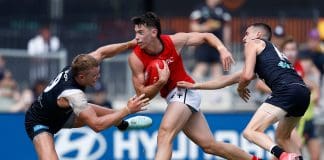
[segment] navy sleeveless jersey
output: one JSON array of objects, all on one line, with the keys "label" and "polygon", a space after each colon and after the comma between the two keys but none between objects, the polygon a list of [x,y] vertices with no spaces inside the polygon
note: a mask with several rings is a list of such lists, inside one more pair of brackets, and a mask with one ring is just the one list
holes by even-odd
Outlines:
[{"label": "navy sleeveless jersey", "polygon": [[280,89],[281,86],[290,84],[297,83],[305,85],[302,79],[297,73],[294,69],[292,65],[287,59],[271,42],[264,40],[263,41],[265,42],[266,46],[264,49],[256,58],[255,72],[259,77],[259,78],[264,80],[266,84],[270,87],[272,91],[275,91],[276,89]]},{"label": "navy sleeveless jersey", "polygon": [[45,88],[43,92],[34,103],[28,111],[31,119],[36,122],[44,125],[48,126],[51,133],[55,133],[59,131],[67,120],[71,115],[73,113],[73,109],[70,107],[66,108],[62,108],[57,105],[57,98],[64,90],[71,89],[81,89],[83,92],[85,89],[85,87],[81,86],[75,81],[71,72],[71,67],[67,66],[60,72],[54,80],[52,80],[50,84]]}]

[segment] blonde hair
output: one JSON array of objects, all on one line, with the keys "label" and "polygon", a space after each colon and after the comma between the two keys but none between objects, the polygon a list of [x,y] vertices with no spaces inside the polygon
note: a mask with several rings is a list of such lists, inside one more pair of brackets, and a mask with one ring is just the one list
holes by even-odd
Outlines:
[{"label": "blonde hair", "polygon": [[73,59],[71,67],[72,67],[72,70],[73,76],[76,76],[80,74],[80,72],[86,71],[94,67],[98,67],[99,66],[99,62],[92,56],[87,54],[80,54]]}]

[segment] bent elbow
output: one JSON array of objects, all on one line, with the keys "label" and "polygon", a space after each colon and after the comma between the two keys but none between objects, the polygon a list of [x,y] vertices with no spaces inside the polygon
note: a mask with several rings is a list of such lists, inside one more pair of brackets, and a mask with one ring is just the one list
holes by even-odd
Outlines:
[{"label": "bent elbow", "polygon": [[145,88],[141,89],[135,89],[136,95],[138,96],[143,94],[148,95],[147,91],[146,93],[144,89]]},{"label": "bent elbow", "polygon": [[90,126],[89,124],[89,126],[91,129],[97,133],[103,131],[105,129],[102,123],[98,122]]},{"label": "bent elbow", "polygon": [[91,127],[93,131],[95,131],[97,133],[101,132],[103,129],[104,128],[99,125],[94,125],[96,126]]},{"label": "bent elbow", "polygon": [[215,36],[217,38],[214,34],[207,32],[205,32],[204,34],[203,32],[205,39],[206,42],[210,41],[211,38],[212,40]]},{"label": "bent elbow", "polygon": [[241,80],[246,81],[251,81],[253,79],[254,75],[252,74],[245,74],[241,76]]},{"label": "bent elbow", "polygon": [[[143,88],[141,88],[135,89],[137,97],[138,96],[139,96],[143,94],[145,94],[145,98],[153,99],[152,98],[156,95],[152,94],[152,92],[146,89],[145,88],[144,86]],[[155,86],[159,81],[154,84]]]}]

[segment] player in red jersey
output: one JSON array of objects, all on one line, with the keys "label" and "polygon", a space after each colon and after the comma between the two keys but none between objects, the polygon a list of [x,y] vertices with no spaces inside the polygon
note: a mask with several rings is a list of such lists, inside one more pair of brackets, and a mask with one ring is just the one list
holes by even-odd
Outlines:
[{"label": "player in red jersey", "polygon": [[[221,41],[217,37],[210,33],[177,33],[173,35],[161,35],[161,28],[159,19],[153,12],[149,12],[141,16],[135,17],[132,20],[135,26],[135,31],[137,44],[129,58],[129,62],[132,72],[132,79],[135,90],[138,95],[144,93],[147,97],[152,98],[160,91],[161,96],[165,98],[168,104],[166,111],[161,122],[158,134],[158,143],[157,153],[155,157],[156,160],[167,159],[171,159],[172,153],[172,142],[175,136],[182,130],[189,138],[203,149],[207,153],[220,156],[228,159],[245,160],[258,159],[254,156],[250,155],[232,144],[220,142],[216,142],[202,113],[199,108],[201,98],[199,93],[195,90],[180,88],[176,87],[178,81],[185,81],[194,83],[193,79],[185,72],[180,54],[182,49],[186,46],[192,46],[206,43],[218,50],[223,64],[224,70],[228,70],[234,61],[230,52],[226,49]],[[151,85],[145,86],[144,72],[148,64],[154,59],[159,59],[164,60],[164,64],[169,66],[158,70],[159,74],[159,80],[155,83]]]}]

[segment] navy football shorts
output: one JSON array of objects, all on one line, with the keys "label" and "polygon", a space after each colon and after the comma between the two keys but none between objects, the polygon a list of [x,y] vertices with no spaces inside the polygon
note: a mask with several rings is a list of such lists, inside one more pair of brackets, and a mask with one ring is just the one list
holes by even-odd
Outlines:
[{"label": "navy football shorts", "polygon": [[[50,130],[49,126],[43,124],[38,122],[34,117],[33,113],[31,108],[26,112],[25,119],[25,129],[29,138],[33,141],[34,137],[39,134],[43,132],[47,132],[52,134],[54,134],[50,132]],[[34,105],[39,105],[36,103],[31,104]],[[32,107],[34,106],[30,106]]]},{"label": "navy football shorts", "polygon": [[265,102],[276,106],[281,108],[287,112],[287,116],[299,117],[303,116],[307,109],[309,105],[310,101],[310,92],[308,88],[303,84],[295,83],[291,83],[293,84],[286,85],[282,85],[282,87],[278,87],[278,89],[274,90],[271,95]]}]

